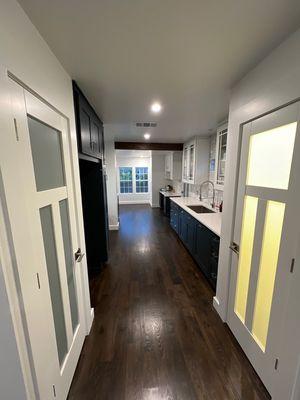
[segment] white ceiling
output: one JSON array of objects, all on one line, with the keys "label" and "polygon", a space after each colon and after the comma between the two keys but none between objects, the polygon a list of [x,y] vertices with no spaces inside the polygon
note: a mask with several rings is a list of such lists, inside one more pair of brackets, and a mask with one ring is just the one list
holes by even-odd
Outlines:
[{"label": "white ceiling", "polygon": [[[205,135],[214,130],[219,122],[226,118],[228,111],[230,87],[235,83],[290,34],[299,27],[300,15],[300,0],[113,0],[20,0],[19,2],[65,68],[86,94],[109,129],[110,134],[119,140],[142,140],[145,129],[133,127],[136,121],[157,122],[159,127],[152,129],[151,141],[162,142],[183,141],[196,133]],[[163,112],[157,117],[150,113],[149,106],[154,99],[163,103]]]}]

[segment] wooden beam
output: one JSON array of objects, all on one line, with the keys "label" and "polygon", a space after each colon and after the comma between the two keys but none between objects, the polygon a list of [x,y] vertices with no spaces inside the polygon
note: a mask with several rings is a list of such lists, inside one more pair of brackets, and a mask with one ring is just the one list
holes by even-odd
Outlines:
[{"label": "wooden beam", "polygon": [[122,150],[161,150],[178,151],[182,151],[183,149],[183,143],[166,143],[136,142],[115,142],[115,149]]}]

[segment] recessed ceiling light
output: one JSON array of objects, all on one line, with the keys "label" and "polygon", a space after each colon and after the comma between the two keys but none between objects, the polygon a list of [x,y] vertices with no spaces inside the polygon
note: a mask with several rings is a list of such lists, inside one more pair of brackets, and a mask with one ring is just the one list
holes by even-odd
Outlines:
[{"label": "recessed ceiling light", "polygon": [[150,139],[151,135],[149,133],[145,133],[144,136],[145,139],[148,140]]},{"label": "recessed ceiling light", "polygon": [[159,113],[161,111],[162,107],[160,103],[158,102],[154,102],[151,106],[151,111],[155,113]]}]

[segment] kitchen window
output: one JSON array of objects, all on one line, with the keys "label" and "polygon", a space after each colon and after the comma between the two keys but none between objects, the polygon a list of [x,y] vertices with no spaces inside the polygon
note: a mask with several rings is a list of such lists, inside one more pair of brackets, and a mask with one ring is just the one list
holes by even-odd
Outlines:
[{"label": "kitchen window", "polygon": [[135,168],[136,184],[136,193],[148,193],[148,167],[137,167]]},{"label": "kitchen window", "polygon": [[121,167],[119,168],[120,186],[120,193],[133,193],[133,179],[132,168],[130,167]]}]

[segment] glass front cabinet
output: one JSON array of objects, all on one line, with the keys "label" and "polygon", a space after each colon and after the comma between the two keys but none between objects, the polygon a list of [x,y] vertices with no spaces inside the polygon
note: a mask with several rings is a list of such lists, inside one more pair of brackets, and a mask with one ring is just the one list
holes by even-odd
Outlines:
[{"label": "glass front cabinet", "polygon": [[201,184],[203,181],[208,179],[209,152],[210,144],[210,138],[196,136],[191,140],[183,145],[183,151],[182,174],[182,180],[184,183],[195,184]]},{"label": "glass front cabinet", "polygon": [[193,140],[183,145],[185,146],[184,147],[183,152],[183,170],[182,179],[184,183],[194,183],[195,175],[195,144],[196,146],[195,140]]},{"label": "glass front cabinet", "polygon": [[215,185],[216,189],[221,190],[223,190],[224,185],[225,173],[226,155],[227,141],[228,126],[227,123],[218,128],[217,132],[216,151],[216,158],[215,181]]}]

